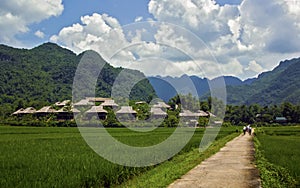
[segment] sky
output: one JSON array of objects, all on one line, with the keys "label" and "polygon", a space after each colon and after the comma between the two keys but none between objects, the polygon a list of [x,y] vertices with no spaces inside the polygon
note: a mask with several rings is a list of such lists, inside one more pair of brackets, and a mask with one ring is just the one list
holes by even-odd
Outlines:
[{"label": "sky", "polygon": [[262,72],[272,70],[282,60],[300,57],[300,0],[294,0],[205,0],[0,0],[0,43],[21,48],[32,48],[46,42],[56,43],[77,53],[91,49],[96,51],[112,65],[131,68],[140,70],[149,76],[157,75],[166,76],[180,76],[184,74],[210,78],[222,75],[234,76],[244,79],[255,77]]}]

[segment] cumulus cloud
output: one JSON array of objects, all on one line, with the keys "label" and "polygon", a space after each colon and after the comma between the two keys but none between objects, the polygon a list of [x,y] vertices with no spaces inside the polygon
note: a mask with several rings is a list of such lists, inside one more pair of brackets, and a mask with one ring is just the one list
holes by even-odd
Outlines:
[{"label": "cumulus cloud", "polygon": [[57,16],[61,14],[64,8],[62,4],[62,0],[6,0],[2,0],[0,3],[0,43],[14,44],[18,42],[15,38],[16,34],[25,33],[29,31],[28,25],[39,22],[52,16]]},{"label": "cumulus cloud", "polygon": [[[272,1],[250,0],[243,0],[240,5],[219,5],[215,0],[150,0],[148,6],[149,13],[158,21],[158,25],[152,22],[144,28],[136,27],[136,31],[128,32],[128,28],[121,27],[118,20],[106,14],[94,14],[81,17],[81,23],[76,23],[61,30],[58,34],[51,37],[51,41],[59,43],[79,53],[84,50],[93,49],[108,59],[112,57],[111,62],[115,65],[139,69],[150,75],[158,74],[156,70],[159,65],[159,74],[178,76],[182,73],[210,77],[217,76],[221,74],[238,76],[242,78],[254,76],[261,71],[271,69],[282,59],[295,56],[300,50],[300,22],[300,4],[293,0],[276,0]],[[143,17],[136,17],[136,24],[140,24]]]},{"label": "cumulus cloud", "polygon": [[241,17],[240,23],[243,27],[242,26],[241,40],[249,44],[254,44],[256,51],[257,49],[264,50],[269,52],[284,53],[289,53],[299,51],[300,47],[299,43],[295,42],[300,39],[299,33],[300,29],[297,25],[300,22],[294,14],[293,9],[289,8],[293,1],[267,1],[262,4],[262,2],[258,0],[245,0],[240,7]]},{"label": "cumulus cloud", "polygon": [[39,30],[38,29],[35,33],[35,37],[36,36],[39,38],[44,38],[45,36],[44,32],[43,32]]},{"label": "cumulus cloud", "polygon": [[[242,1],[241,5],[226,5],[222,6],[211,0],[183,0],[165,1],[151,0],[148,6],[149,12],[159,21],[165,21],[180,25],[190,30],[203,40],[212,51],[220,63],[221,67],[227,67],[222,71],[230,73],[231,68],[224,65],[239,61],[237,62],[245,68],[241,68],[236,62],[239,71],[231,70],[233,74],[240,73],[236,76],[250,75],[254,76],[254,72],[263,70],[258,66],[262,67],[262,61],[256,61],[255,71],[249,68],[249,64],[250,59],[261,58],[261,56],[292,57],[295,53],[300,51],[299,35],[300,31],[300,4],[295,0],[278,0],[272,1],[246,0]],[[273,58],[271,63],[268,62],[266,68],[270,69],[282,59]],[[171,32],[171,28],[165,28],[165,31]],[[172,39],[165,36],[164,40]],[[200,51],[198,54],[204,53]]]},{"label": "cumulus cloud", "polygon": [[63,28],[58,35],[53,35],[50,39],[50,41],[55,42],[62,44],[66,47],[71,49],[78,53],[83,52],[81,51],[92,49],[98,52],[105,58],[109,58],[115,54],[118,51],[127,45],[127,41],[124,36],[123,31],[117,19],[116,19],[105,14],[99,15],[101,14],[94,13],[93,15],[89,15],[81,17],[81,23],[76,23],[71,26]]},{"label": "cumulus cloud", "polygon": [[254,60],[252,60],[251,62],[250,60],[248,67],[245,68],[245,70],[249,70],[255,72],[255,73],[259,73],[263,71],[263,69],[261,65],[259,64]]},{"label": "cumulus cloud", "polygon": [[143,20],[143,17],[139,16],[141,17],[136,17],[135,20],[135,22],[139,22]]},{"label": "cumulus cloud", "polygon": [[162,21],[173,23],[187,28],[194,32],[206,42],[208,42],[228,32],[229,28],[227,24],[227,20],[231,19],[235,19],[239,14],[238,7],[234,5],[228,6],[230,5],[222,6],[218,5],[215,1],[207,0],[180,0],[168,1],[150,0],[148,7],[149,11],[157,20]]}]

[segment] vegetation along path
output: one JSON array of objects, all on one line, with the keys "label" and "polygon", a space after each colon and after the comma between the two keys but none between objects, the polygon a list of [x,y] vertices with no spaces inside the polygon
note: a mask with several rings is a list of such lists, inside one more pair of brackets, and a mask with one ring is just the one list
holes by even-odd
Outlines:
[{"label": "vegetation along path", "polygon": [[235,188],[250,187],[261,187],[260,184],[259,172],[253,163],[254,159],[254,147],[252,139],[252,136],[246,133],[246,135],[242,134],[233,140],[229,142],[217,153],[206,160],[170,185],[169,188],[196,187],[211,187],[215,188],[218,187],[222,188],[226,187],[230,188],[237,187]]}]

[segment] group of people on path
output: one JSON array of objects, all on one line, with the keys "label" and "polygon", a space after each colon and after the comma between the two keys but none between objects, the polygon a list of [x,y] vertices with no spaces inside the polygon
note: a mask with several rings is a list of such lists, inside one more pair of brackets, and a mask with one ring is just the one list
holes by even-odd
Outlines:
[{"label": "group of people on path", "polygon": [[251,135],[252,129],[250,125],[245,126],[243,128],[243,132],[245,136],[246,132],[250,133],[248,134]]}]

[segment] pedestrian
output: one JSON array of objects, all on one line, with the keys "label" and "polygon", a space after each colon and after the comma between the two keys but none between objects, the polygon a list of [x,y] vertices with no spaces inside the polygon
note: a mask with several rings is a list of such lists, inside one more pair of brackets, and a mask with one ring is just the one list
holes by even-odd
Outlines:
[{"label": "pedestrian", "polygon": [[245,125],[243,128],[243,132],[245,136],[245,134],[247,129]]}]

